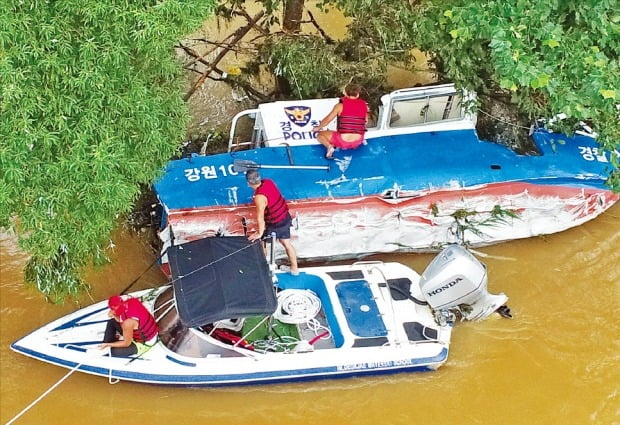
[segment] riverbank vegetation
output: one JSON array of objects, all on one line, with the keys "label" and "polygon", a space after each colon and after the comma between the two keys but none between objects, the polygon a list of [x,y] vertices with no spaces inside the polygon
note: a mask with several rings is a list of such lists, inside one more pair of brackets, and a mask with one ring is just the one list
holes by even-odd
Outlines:
[{"label": "riverbank vegetation", "polygon": [[[575,4],[564,2],[539,2],[532,0],[522,0],[508,4],[502,1],[451,0],[447,1],[399,0],[380,2],[369,0],[318,0],[318,7],[326,13],[336,10],[347,18],[348,31],[345,39],[335,40],[322,31],[311,12],[303,10],[304,0],[285,0],[283,18],[291,21],[282,23],[282,31],[268,31],[278,15],[274,7],[275,0],[264,0],[260,18],[254,25],[263,25],[261,35],[255,39],[256,57],[237,77],[227,77],[233,84],[238,83],[243,87],[264,65],[275,75],[280,94],[301,98],[339,95],[342,85],[353,76],[364,86],[367,98],[378,104],[378,97],[386,92],[388,66],[396,66],[415,72],[420,66],[413,54],[414,49],[424,51],[439,82],[451,81],[460,87],[477,92],[483,103],[480,116],[484,119],[503,102],[512,112],[508,115],[518,130],[508,137],[519,138],[535,120],[563,114],[566,118],[556,122],[556,129],[570,133],[584,123],[595,129],[602,147],[613,154],[608,185],[620,191],[618,149],[620,142],[620,15],[615,2],[588,0]],[[241,0],[228,0],[219,10],[218,16],[249,16]],[[307,33],[301,32],[301,22],[315,30]]]},{"label": "riverbank vegetation", "polygon": [[[420,68],[413,50],[425,52],[438,81],[449,81],[479,94],[483,113],[494,115],[488,104],[506,104],[515,131],[503,139],[512,141],[527,131],[522,128],[536,119],[565,114],[561,129],[570,132],[582,121],[597,130],[602,148],[611,151],[609,186],[619,191],[620,95],[620,14],[612,1],[584,0],[574,5],[569,2],[437,0],[319,0],[311,3],[325,13],[336,11],[346,18],[347,36],[334,40],[321,27],[303,0],[264,0],[252,3],[251,13],[242,0],[135,0],[122,5],[90,0],[55,2],[23,2],[8,0],[8,12],[0,15],[0,111],[0,227],[15,230],[21,247],[31,255],[25,277],[54,301],[85,288],[79,277],[80,266],[105,261],[110,234],[171,157],[178,154],[186,134],[188,119],[187,104],[207,79],[226,82],[256,100],[336,96],[352,76],[366,88],[365,96],[374,104],[389,88],[387,74],[389,65],[415,72]],[[207,54],[181,41],[214,14],[223,20],[242,19],[225,40],[204,40]],[[219,64],[228,54],[247,54],[251,59],[237,69],[220,69]],[[253,84],[260,73],[273,75],[275,91],[265,91]],[[186,58],[183,64],[176,59],[174,48]]]},{"label": "riverbank vegetation", "polygon": [[122,216],[130,211],[143,186],[149,185],[179,148],[188,120],[188,113],[181,94],[185,87],[184,73],[174,55],[173,47],[179,39],[196,30],[213,11],[213,0],[135,0],[120,3],[95,0],[70,0],[55,2],[8,0],[0,17],[0,111],[0,227],[15,231],[21,248],[30,255],[25,272],[25,278],[53,301],[80,292],[84,287],[79,277],[80,266],[106,261],[106,250],[112,245],[110,234]]}]

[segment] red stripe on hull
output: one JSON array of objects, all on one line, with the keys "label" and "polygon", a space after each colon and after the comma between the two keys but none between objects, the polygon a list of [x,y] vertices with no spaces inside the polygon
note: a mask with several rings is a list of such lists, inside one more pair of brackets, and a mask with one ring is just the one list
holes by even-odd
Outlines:
[{"label": "red stripe on hull", "polygon": [[[294,219],[291,234],[299,259],[312,260],[358,258],[372,253],[437,251],[444,245],[464,241],[471,246],[481,246],[546,234],[556,233],[581,224],[594,218],[617,202],[620,196],[606,190],[520,183],[502,183],[466,189],[458,188],[413,193],[403,191],[393,198],[374,196],[335,199],[293,200],[288,203]],[[168,215],[169,226],[160,234],[165,248],[171,243],[168,231],[172,230],[175,245],[197,239],[219,235],[243,235],[256,229],[255,207],[249,203],[235,207],[218,207],[171,211]],[[276,243],[276,258],[286,258],[283,249]],[[497,207],[512,214],[496,217]],[[468,218],[463,231],[463,219],[457,220],[458,216]],[[164,254],[161,261],[165,267],[167,259]]]},{"label": "red stripe on hull", "polygon": [[[405,209],[412,209],[420,213],[411,215],[401,215],[401,220],[434,225],[433,205],[440,209],[443,204],[448,204],[456,200],[464,200],[484,197],[495,198],[499,201],[503,198],[520,195],[528,195],[532,198],[556,198],[570,200],[577,196],[582,197],[585,203],[576,218],[584,218],[608,208],[620,199],[620,195],[610,191],[587,188],[578,188],[562,186],[538,185],[523,183],[502,183],[469,189],[439,190],[428,193],[419,192],[416,196],[408,196],[396,198],[385,198],[377,196],[316,200],[298,200],[288,201],[293,216],[310,215],[319,215],[332,216],[334,212],[356,212],[362,209],[375,211],[381,216],[393,211],[401,211]],[[195,235],[187,235],[188,240],[214,236],[222,233],[228,235],[244,235],[244,220],[249,231],[255,224],[255,207],[250,204],[244,204],[237,207],[217,207],[177,210],[169,212],[168,219],[172,226],[194,227],[201,228]],[[502,208],[518,213],[524,213],[524,208],[510,201],[498,203]],[[572,202],[567,202],[567,208],[573,208]],[[606,205],[600,205],[603,198]]]}]

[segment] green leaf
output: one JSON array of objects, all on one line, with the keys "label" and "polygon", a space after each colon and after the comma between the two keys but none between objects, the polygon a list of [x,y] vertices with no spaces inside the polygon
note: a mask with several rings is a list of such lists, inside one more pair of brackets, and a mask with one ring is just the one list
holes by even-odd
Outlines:
[{"label": "green leaf", "polygon": [[552,39],[548,39],[543,42],[543,44],[544,44],[551,48],[555,48],[560,46],[560,43],[556,40]]},{"label": "green leaf", "polygon": [[506,89],[512,87],[514,84],[512,80],[508,79],[502,79],[500,82],[500,87]]},{"label": "green leaf", "polygon": [[594,62],[594,65],[600,68],[605,67],[607,62],[607,61],[603,59],[599,59]]},{"label": "green leaf", "polygon": [[599,92],[605,100],[606,99],[615,99],[616,97],[616,91],[614,90],[608,90],[603,89],[599,90]]},{"label": "green leaf", "polygon": [[538,78],[538,87],[545,87],[548,85],[550,78],[550,76],[546,74],[540,74]]}]

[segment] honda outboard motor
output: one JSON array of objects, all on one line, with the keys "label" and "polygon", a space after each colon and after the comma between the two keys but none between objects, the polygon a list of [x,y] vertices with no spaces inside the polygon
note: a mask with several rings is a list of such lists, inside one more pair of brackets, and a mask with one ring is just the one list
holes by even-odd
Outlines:
[{"label": "honda outboard motor", "polygon": [[468,251],[460,245],[450,245],[442,250],[427,267],[420,278],[420,288],[426,300],[435,313],[435,320],[442,326],[455,321],[457,312],[463,320],[475,321],[484,319],[497,310],[503,317],[511,317],[508,307],[504,305],[509,298],[504,294],[494,295],[487,293],[487,273],[486,266],[479,261]]}]

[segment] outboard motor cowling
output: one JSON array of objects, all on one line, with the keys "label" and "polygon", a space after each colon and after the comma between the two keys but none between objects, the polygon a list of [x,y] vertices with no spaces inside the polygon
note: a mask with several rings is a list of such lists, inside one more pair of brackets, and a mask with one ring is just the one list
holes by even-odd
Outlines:
[{"label": "outboard motor cowling", "polygon": [[[487,293],[487,267],[479,261],[468,251],[460,245],[450,245],[442,250],[431,262],[422,274],[420,281],[420,288],[427,302],[435,312],[435,319],[440,324],[455,321],[457,311],[463,319],[472,321],[484,319],[504,305],[509,298],[504,294],[494,295]],[[508,311],[507,306],[503,310]]]}]

